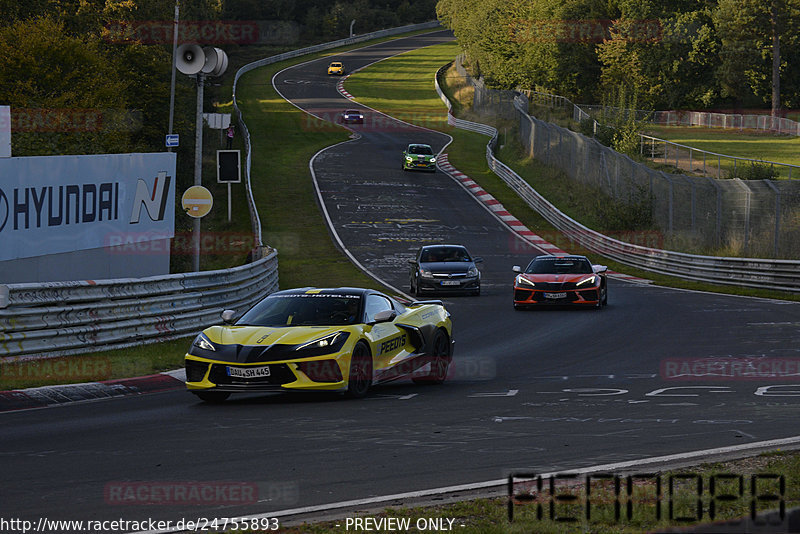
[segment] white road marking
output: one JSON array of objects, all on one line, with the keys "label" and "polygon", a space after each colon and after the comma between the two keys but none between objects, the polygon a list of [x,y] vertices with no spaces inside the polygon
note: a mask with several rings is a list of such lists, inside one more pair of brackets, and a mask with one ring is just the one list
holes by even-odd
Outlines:
[{"label": "white road marking", "polygon": [[502,392],[498,393],[494,392],[480,393],[469,395],[470,398],[498,397],[511,397],[516,396],[519,390],[515,389],[511,389],[506,392]]}]

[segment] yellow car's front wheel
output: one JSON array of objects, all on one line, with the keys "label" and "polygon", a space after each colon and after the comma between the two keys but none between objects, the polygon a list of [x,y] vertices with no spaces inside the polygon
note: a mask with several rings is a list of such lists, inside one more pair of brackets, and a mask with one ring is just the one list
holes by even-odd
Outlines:
[{"label": "yellow car's front wheel", "polygon": [[436,385],[444,383],[447,377],[450,363],[452,358],[449,340],[447,334],[440,329],[436,333],[433,345],[433,354],[429,357],[430,369],[427,375],[412,376],[413,382],[419,384],[434,384]]},{"label": "yellow car's front wheel", "polygon": [[369,348],[365,343],[359,341],[354,348],[351,358],[347,390],[347,395],[352,398],[360,398],[365,396],[372,384],[373,367],[372,358]]}]

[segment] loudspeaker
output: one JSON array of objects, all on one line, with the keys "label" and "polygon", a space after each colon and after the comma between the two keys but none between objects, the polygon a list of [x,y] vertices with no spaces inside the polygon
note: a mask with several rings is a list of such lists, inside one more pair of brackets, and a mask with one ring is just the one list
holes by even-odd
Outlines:
[{"label": "loudspeaker", "polygon": [[176,68],[182,73],[188,75],[192,75],[200,73],[204,66],[206,59],[203,49],[198,45],[183,44],[177,48]]},{"label": "loudspeaker", "polygon": [[205,56],[204,65],[201,72],[211,77],[217,77],[222,75],[226,70],[228,63],[228,59],[226,53],[219,48],[211,47],[206,47],[202,49]]}]

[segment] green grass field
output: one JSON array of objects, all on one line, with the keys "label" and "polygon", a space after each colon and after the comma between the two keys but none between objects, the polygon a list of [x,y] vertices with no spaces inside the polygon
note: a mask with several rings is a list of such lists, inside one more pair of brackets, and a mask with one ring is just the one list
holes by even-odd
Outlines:
[{"label": "green grass field", "polygon": [[[714,128],[667,126],[647,125],[643,132],[656,137],[710,152],[732,156],[796,165],[800,165],[800,137],[757,132],[752,130],[737,131]],[[702,163],[702,155],[695,154],[693,168],[698,168]],[[717,162],[715,157],[707,156],[707,165],[717,167]],[[722,160],[723,171],[732,168],[732,162]],[[792,178],[800,180],[800,169],[792,169]],[[789,170],[784,168],[780,170],[781,178],[788,178]]]}]

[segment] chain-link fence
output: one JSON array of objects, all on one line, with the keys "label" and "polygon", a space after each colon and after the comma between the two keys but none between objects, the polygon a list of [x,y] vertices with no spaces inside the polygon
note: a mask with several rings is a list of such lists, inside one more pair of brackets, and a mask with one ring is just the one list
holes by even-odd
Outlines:
[{"label": "chain-link fence", "polygon": [[520,141],[530,156],[565,173],[570,180],[599,189],[615,201],[634,207],[650,204],[653,222],[665,235],[664,248],[695,253],[712,253],[729,255],[786,258],[800,258],[800,180],[765,180],[715,179],[709,176],[689,176],[658,171],[617,152],[584,135],[535,118],[528,114],[526,104],[518,105],[523,95],[510,91],[497,91],[485,87],[481,80],[473,80],[475,91],[473,111],[483,116],[504,117],[515,116],[518,120]]}]

